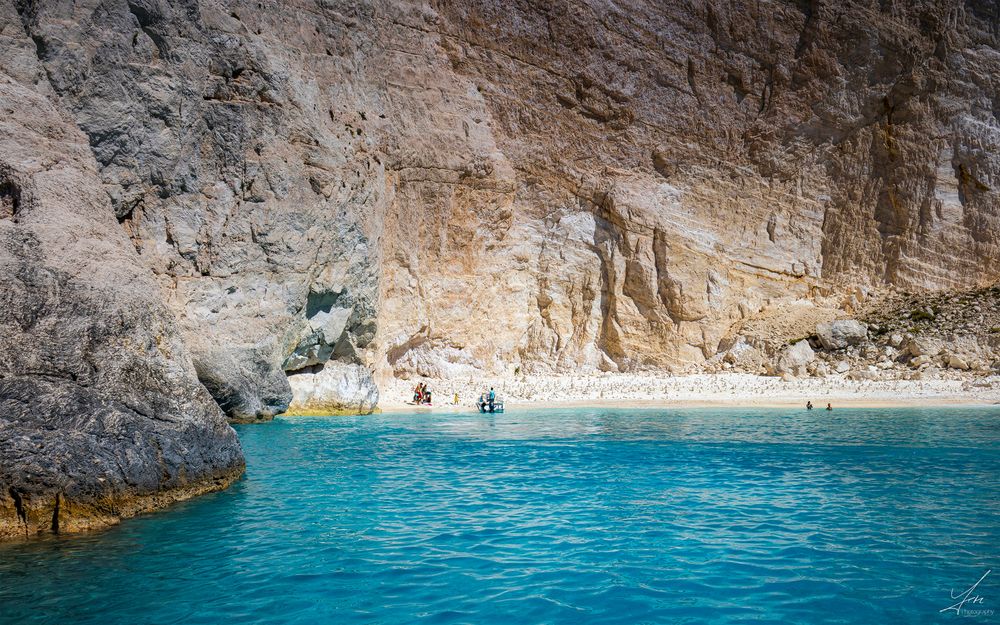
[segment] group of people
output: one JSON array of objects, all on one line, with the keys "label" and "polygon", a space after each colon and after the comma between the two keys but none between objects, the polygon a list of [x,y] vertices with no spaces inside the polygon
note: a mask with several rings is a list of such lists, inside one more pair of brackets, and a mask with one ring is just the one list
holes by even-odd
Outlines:
[{"label": "group of people", "polygon": [[415,389],[413,401],[418,405],[425,404],[429,405],[432,401],[432,393],[426,383],[418,383]]},{"label": "group of people", "polygon": [[496,395],[493,387],[491,387],[488,393],[481,394],[479,398],[478,403],[480,410],[486,412],[494,412],[495,408]]},{"label": "group of people", "polygon": [[[806,408],[808,410],[812,410],[814,406],[813,405],[811,401],[807,401]],[[828,403],[826,407],[827,412],[828,411],[832,411],[833,409],[831,403]]]}]

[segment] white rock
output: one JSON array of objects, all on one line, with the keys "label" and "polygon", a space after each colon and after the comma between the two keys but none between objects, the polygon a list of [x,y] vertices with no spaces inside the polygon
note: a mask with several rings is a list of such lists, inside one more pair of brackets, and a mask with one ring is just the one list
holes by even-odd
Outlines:
[{"label": "white rock", "polygon": [[815,355],[807,340],[803,340],[785,348],[778,357],[775,364],[775,373],[782,375],[786,373],[796,376],[806,375],[807,365],[815,360]]},{"label": "white rock", "polygon": [[852,319],[821,323],[816,326],[816,333],[823,347],[828,350],[844,349],[850,345],[857,345],[866,341],[868,328],[865,324]]},{"label": "white rock", "polygon": [[[371,413],[378,402],[379,392],[370,372],[360,365],[332,361],[325,364],[321,371],[314,373],[300,373],[287,377],[293,393],[293,399],[289,411],[293,413],[297,410],[307,410],[313,412],[328,411],[332,414],[347,412],[361,414]],[[445,399],[440,396],[439,401]]]},{"label": "white rock", "polygon": [[922,355],[933,356],[939,354],[942,348],[942,344],[940,340],[926,337],[915,337],[908,342],[906,349],[907,353],[914,357],[924,356]]},{"label": "white rock", "polygon": [[955,355],[950,355],[947,360],[948,367],[955,369],[964,370],[968,370],[969,366],[967,362],[959,356]]},{"label": "white rock", "polygon": [[868,370],[854,370],[849,373],[847,377],[854,380],[873,380],[878,377],[878,373],[874,371]]}]

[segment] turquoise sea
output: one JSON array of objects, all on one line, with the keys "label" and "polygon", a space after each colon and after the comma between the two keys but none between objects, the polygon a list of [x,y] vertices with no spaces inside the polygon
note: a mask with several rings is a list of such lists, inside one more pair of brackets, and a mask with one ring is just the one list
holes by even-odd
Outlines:
[{"label": "turquoise sea", "polygon": [[[264,425],[238,426],[249,466],[245,478],[227,491],[203,497],[93,535],[0,546],[0,622],[78,624],[300,623],[305,624],[520,623],[1000,623],[1000,408],[818,410],[754,409],[621,410],[593,409],[510,412],[502,415],[386,414],[352,418],[281,418]],[[989,570],[966,604],[943,611]]]}]

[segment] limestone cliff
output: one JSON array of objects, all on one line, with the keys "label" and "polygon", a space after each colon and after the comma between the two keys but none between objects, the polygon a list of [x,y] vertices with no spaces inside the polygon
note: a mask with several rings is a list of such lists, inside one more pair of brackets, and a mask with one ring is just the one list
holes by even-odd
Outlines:
[{"label": "limestone cliff", "polygon": [[243,457],[234,432],[206,390],[200,386],[174,317],[163,304],[156,285],[114,217],[86,136],[54,106],[52,92],[30,41],[18,35],[20,22],[10,6],[0,3],[0,324],[0,540],[52,532],[69,532],[105,526],[122,518],[228,484],[243,472]]},{"label": "limestone cliff", "polygon": [[285,375],[333,360],[372,368],[378,377],[416,374],[442,376],[514,369],[628,369],[698,363],[712,356],[733,325],[775,299],[837,298],[848,287],[893,285],[921,289],[979,286],[998,279],[999,5],[995,2],[579,2],[232,2],[181,0],[93,0],[86,2],[18,2],[19,16],[61,104],[88,136],[116,214],[177,315],[201,379],[233,419],[266,418],[286,407],[291,395]]},{"label": "limestone cliff", "polygon": [[[299,403],[370,406],[376,381],[413,375],[464,376],[513,371],[614,371],[699,365],[730,345],[739,325],[788,302],[814,301],[837,308],[856,292],[896,287],[919,291],[984,286],[1000,279],[1000,4],[995,0],[848,0],[843,2],[736,0],[435,1],[1,0],[0,60],[45,108],[85,133],[109,209],[108,237],[128,236],[148,285],[118,281],[120,291],[162,300],[173,315],[197,376],[232,420],[265,419],[288,408],[295,374]],[[9,122],[21,128],[36,122],[22,116]]]}]

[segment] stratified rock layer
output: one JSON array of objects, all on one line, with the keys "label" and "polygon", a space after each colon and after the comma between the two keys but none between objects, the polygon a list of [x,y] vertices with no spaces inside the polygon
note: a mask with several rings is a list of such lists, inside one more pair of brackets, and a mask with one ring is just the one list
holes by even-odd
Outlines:
[{"label": "stratified rock layer", "polygon": [[86,138],[52,103],[52,94],[30,39],[25,38],[13,6],[0,1],[0,289],[0,539],[29,537],[46,532],[64,533],[104,526],[127,516],[230,483],[243,472],[243,458],[236,435],[197,378],[174,317],[162,303],[160,292],[114,216]]},{"label": "stratified rock layer", "polygon": [[287,407],[292,395],[284,374],[331,361],[366,366],[378,377],[420,375],[436,377],[514,371],[632,370],[704,363],[732,338],[732,328],[775,301],[816,300],[835,307],[857,287],[973,288],[1000,277],[1000,158],[998,12],[997,2],[650,2],[410,2],[106,1],[21,2],[20,16],[60,102],[87,134],[118,219],[167,294],[202,380],[233,420],[265,419]]},{"label": "stratified rock layer", "polygon": [[[93,157],[83,179],[62,180],[46,205],[62,218],[87,205],[104,216],[57,242],[28,240],[24,225],[7,245],[22,274],[55,268],[88,277],[86,259],[114,257],[127,239],[138,254],[124,261],[133,273],[112,276],[96,302],[144,302],[141,319],[123,315],[120,331],[173,340],[165,358],[186,381],[170,391],[193,399],[204,394],[187,380],[192,370],[232,420],[267,420],[294,400],[286,374],[329,365],[373,372],[377,382],[394,376],[469,377],[486,373],[616,371],[698,366],[715,357],[761,365],[760,345],[738,340],[744,327],[767,327],[773,313],[789,328],[829,321],[857,310],[865,295],[890,286],[918,291],[985,286],[1000,278],[1000,6],[995,0],[840,2],[589,0],[578,2],[468,0],[427,4],[417,1],[1,0],[0,62],[36,105],[75,138],[82,129]],[[11,220],[31,196],[21,180],[52,168],[40,148],[36,159],[11,166],[0,190],[0,220]],[[103,324],[105,309],[75,293],[79,306],[53,310],[53,327],[76,317]],[[60,369],[58,355],[47,352],[30,368],[18,361],[7,370],[33,379]],[[159,396],[142,380],[106,396],[115,402]],[[48,136],[39,116],[6,117],[17,130]],[[78,231],[116,250],[74,252]],[[99,368],[101,351],[88,343],[71,357]],[[38,355],[50,342],[17,338],[18,349]],[[33,286],[8,296],[18,305],[45,291]],[[3,332],[21,332],[11,317]]]}]

